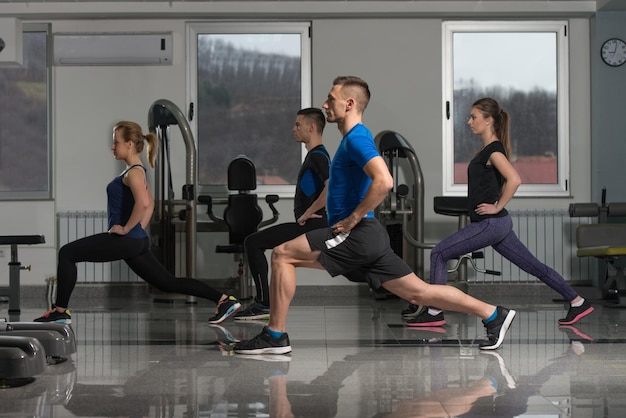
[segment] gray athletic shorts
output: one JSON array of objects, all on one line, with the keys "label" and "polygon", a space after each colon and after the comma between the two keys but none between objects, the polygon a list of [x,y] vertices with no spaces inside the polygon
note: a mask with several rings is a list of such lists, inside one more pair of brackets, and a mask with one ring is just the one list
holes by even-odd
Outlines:
[{"label": "gray athletic shorts", "polygon": [[[306,236],[312,250],[322,251],[318,260],[331,276],[345,275],[349,276],[351,281],[363,281],[368,283],[372,289],[378,289],[384,282],[402,277],[412,273],[411,268],[391,249],[388,232],[376,218],[365,218],[358,223],[356,227],[347,233],[335,234],[330,227],[307,232]],[[362,280],[357,280],[356,274],[363,275]]]}]

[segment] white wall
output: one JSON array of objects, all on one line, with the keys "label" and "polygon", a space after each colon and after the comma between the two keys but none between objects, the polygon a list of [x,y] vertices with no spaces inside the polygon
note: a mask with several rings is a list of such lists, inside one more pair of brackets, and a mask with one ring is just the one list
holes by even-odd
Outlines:
[{"label": "white wall", "polygon": [[[33,271],[21,273],[23,284],[43,284],[43,279],[54,271],[56,253],[54,232],[55,214],[62,210],[106,210],[105,186],[123,167],[110,155],[111,127],[120,119],[136,120],[146,129],[148,109],[156,99],[167,98],[186,110],[185,19],[138,20],[79,20],[52,20],[53,32],[154,31],[170,31],[174,33],[174,65],[159,67],[55,67],[53,75],[54,97],[53,105],[54,133],[54,202],[1,202],[0,209],[5,234],[46,234],[47,245],[20,249],[21,262],[33,264]],[[335,76],[350,74],[362,76],[370,85],[373,97],[363,119],[374,134],[387,129],[397,131],[410,140],[420,159],[425,180],[427,240],[439,239],[455,228],[456,220],[435,215],[429,202],[442,191],[441,157],[442,150],[441,45],[441,18],[383,19],[312,19],[313,106],[321,106]],[[590,162],[588,157],[590,125],[589,25],[587,17],[570,20],[571,142],[571,184],[573,198],[514,199],[511,208],[566,208],[570,202],[590,200]],[[349,283],[343,278],[332,279],[324,272],[302,270],[298,275],[299,284],[342,285]],[[216,272],[212,262],[214,243],[204,238],[197,275],[205,277]],[[180,161],[180,170],[174,172],[177,194],[185,180],[184,146],[173,130],[173,144],[181,144],[174,152],[172,161]],[[326,130],[325,141],[332,154],[340,139],[337,129],[331,125]],[[292,220],[292,202],[284,199],[279,203],[282,221]],[[222,239],[221,234],[215,234],[217,242]]]}]

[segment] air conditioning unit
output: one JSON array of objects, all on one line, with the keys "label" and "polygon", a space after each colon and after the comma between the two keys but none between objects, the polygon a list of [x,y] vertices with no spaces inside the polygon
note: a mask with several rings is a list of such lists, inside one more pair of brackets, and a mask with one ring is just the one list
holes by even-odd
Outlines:
[{"label": "air conditioning unit", "polygon": [[55,65],[63,66],[96,65],[114,66],[121,65],[173,65],[172,33],[108,33],[80,34],[58,33],[53,35],[53,53]]},{"label": "air conditioning unit", "polygon": [[0,18],[0,66],[18,66],[22,64],[23,58],[22,33],[22,24],[21,20],[14,18]]}]

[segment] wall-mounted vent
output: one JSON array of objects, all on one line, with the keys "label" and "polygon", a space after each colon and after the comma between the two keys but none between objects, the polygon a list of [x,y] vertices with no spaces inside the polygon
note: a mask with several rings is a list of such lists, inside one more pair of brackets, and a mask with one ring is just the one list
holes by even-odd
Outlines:
[{"label": "wall-mounted vent", "polygon": [[133,33],[63,34],[54,34],[53,42],[54,58],[55,65],[65,66],[80,65],[173,65],[172,33]]}]

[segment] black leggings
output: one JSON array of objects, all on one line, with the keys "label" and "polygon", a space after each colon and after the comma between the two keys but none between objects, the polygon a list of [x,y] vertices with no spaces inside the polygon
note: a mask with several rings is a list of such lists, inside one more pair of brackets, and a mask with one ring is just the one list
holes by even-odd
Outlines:
[{"label": "black leggings", "polygon": [[151,251],[149,238],[138,239],[109,233],[101,233],[74,241],[63,246],[59,251],[57,273],[57,293],[55,305],[66,308],[77,281],[77,273],[76,262],[109,262],[123,259],[132,270],[143,280],[162,291],[179,293],[212,300],[217,304],[223,293],[195,279],[189,278],[177,278],[164,267],[156,258]]},{"label": "black leggings", "polygon": [[283,243],[291,240],[311,230],[328,227],[327,218],[313,218],[306,221],[305,225],[301,225],[297,223],[286,223],[277,225],[254,233],[248,236],[245,240],[245,249],[251,274],[256,286],[256,302],[269,306],[270,302],[268,272],[269,268],[265,254],[265,250],[271,249]]}]

